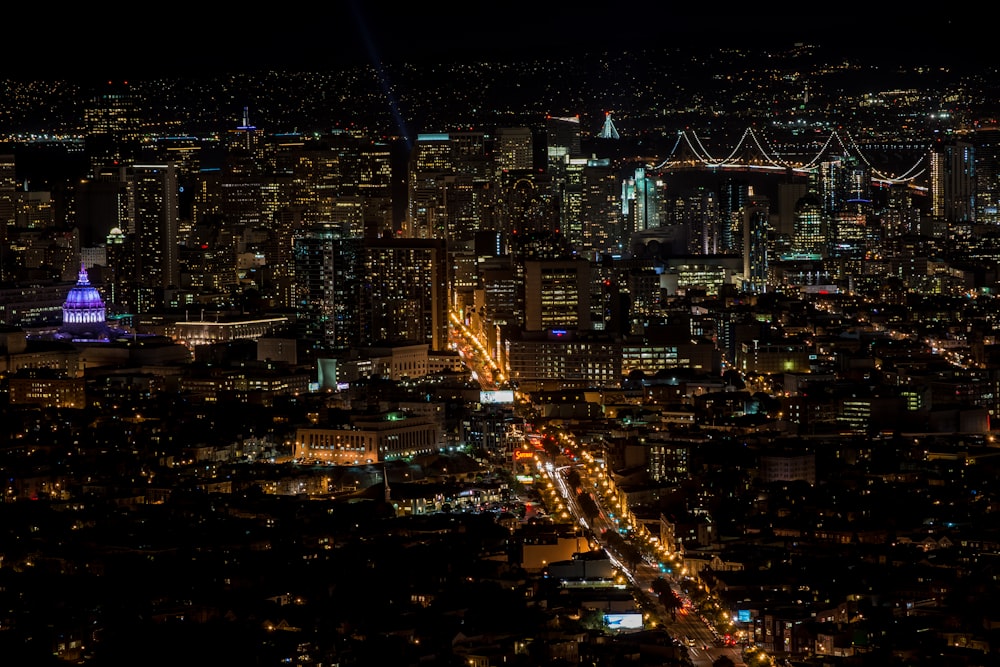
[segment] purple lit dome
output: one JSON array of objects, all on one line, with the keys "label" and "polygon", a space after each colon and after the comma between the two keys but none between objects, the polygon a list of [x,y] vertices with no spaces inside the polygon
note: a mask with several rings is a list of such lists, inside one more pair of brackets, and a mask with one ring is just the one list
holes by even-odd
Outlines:
[{"label": "purple lit dome", "polygon": [[104,338],[107,334],[106,311],[104,303],[97,289],[90,285],[86,267],[81,264],[78,280],[75,286],[71,289],[63,306],[63,324],[61,331],[76,338]]}]

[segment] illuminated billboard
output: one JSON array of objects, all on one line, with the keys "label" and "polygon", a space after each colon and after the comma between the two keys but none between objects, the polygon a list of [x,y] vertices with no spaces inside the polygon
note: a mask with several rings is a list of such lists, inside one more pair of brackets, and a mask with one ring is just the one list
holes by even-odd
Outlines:
[{"label": "illuminated billboard", "polygon": [[604,614],[604,624],[611,630],[628,631],[639,630],[643,629],[643,617],[641,613],[630,612],[632,613],[618,613]]},{"label": "illuminated billboard", "polygon": [[319,388],[327,389],[335,387],[338,381],[337,376],[337,358],[320,358],[316,360],[317,377]]},{"label": "illuminated billboard", "polygon": [[484,390],[480,392],[480,403],[485,404],[513,404],[514,400],[514,394],[513,390],[494,390],[490,391]]}]

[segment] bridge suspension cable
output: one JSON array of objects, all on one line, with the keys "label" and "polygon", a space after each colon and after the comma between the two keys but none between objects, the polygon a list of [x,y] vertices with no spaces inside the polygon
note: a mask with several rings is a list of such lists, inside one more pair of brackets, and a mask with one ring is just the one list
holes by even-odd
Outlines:
[{"label": "bridge suspension cable", "polygon": [[[722,159],[714,158],[695,131],[686,129],[678,132],[677,139],[667,158],[653,168],[659,170],[695,166],[711,168],[791,169],[798,172],[806,173],[817,170],[824,157],[829,155],[835,144],[841,155],[858,157],[871,172],[876,180],[889,183],[910,183],[926,172],[920,168],[926,157],[921,157],[901,175],[888,174],[876,168],[860,148],[850,133],[845,131],[847,144],[836,130],[832,131],[816,154],[807,162],[799,162],[783,159],[777,155],[767,140],[758,135],[752,126],[746,129],[728,156]],[[745,158],[753,153],[759,159],[753,160],[741,160],[740,156]]]},{"label": "bridge suspension cable", "polygon": [[882,180],[892,183],[899,183],[910,182],[925,173],[926,169],[922,169],[914,174],[914,171],[922,165],[924,158],[922,158],[905,172],[895,177],[884,173],[876,169],[870,162],[858,146],[852,135],[845,130],[848,138],[855,152],[870,169],[874,174]]}]

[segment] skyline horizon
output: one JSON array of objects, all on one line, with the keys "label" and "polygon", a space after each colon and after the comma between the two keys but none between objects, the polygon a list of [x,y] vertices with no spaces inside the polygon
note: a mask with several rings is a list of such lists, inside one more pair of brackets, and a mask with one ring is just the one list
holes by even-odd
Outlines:
[{"label": "skyline horizon", "polygon": [[[17,31],[6,40],[10,52],[17,55],[0,66],[0,76],[19,78],[30,76],[88,78],[96,80],[232,71],[315,67],[321,71],[346,65],[442,60],[473,62],[477,59],[662,48],[752,49],[785,48],[797,43],[810,43],[862,57],[920,58],[928,67],[968,59],[997,64],[1000,56],[977,47],[990,37],[987,24],[948,8],[936,14],[899,13],[867,6],[823,16],[804,16],[797,4],[744,14],[724,6],[713,14],[695,7],[643,7],[640,20],[604,21],[544,3],[512,3],[500,11],[490,7],[439,4],[397,7],[381,13],[376,5],[355,0],[339,0],[320,8],[285,3],[275,21],[264,21],[260,13],[236,13],[227,8],[174,5],[174,20],[113,23],[96,22],[86,8],[68,8],[34,30]],[[21,6],[12,8],[11,25],[28,27],[38,22],[37,11]]]}]

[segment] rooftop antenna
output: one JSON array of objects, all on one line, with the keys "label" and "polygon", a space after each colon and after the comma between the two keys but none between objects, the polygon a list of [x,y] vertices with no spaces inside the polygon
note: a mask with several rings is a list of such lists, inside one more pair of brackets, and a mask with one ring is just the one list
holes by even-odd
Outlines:
[{"label": "rooftop antenna", "polygon": [[245,148],[249,150],[251,147],[251,133],[258,128],[250,124],[248,107],[244,105],[242,123],[237,129],[245,132]]}]

